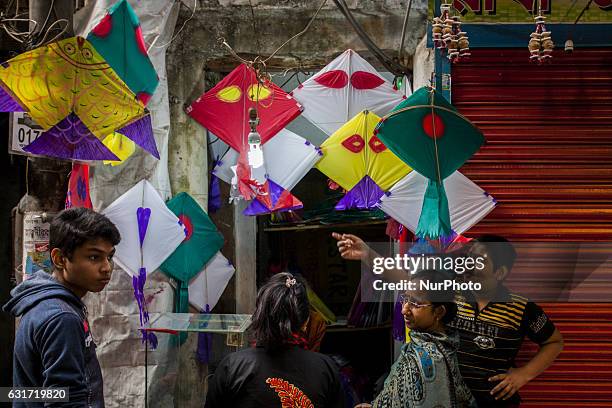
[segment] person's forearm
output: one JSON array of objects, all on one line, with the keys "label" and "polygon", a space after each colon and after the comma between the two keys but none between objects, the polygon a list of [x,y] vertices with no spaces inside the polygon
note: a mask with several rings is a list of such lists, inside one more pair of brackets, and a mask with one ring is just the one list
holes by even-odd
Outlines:
[{"label": "person's forearm", "polygon": [[563,339],[559,340],[542,345],[534,357],[524,366],[522,368],[531,380],[538,376],[552,364],[563,349]]}]

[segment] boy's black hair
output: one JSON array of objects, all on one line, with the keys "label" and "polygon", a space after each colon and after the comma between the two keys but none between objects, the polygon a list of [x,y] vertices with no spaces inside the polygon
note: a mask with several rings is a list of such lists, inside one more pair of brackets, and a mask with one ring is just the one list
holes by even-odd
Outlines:
[{"label": "boy's black hair", "polygon": [[252,322],[249,328],[251,335],[257,346],[262,346],[269,349],[286,345],[293,337],[293,333],[298,333],[310,315],[310,306],[305,285],[300,278],[286,272],[282,272],[272,276],[258,291],[255,310],[252,317]]},{"label": "boy's black hair", "polygon": [[104,215],[87,208],[76,207],[64,210],[55,216],[50,225],[49,250],[56,248],[60,249],[63,255],[70,259],[77,248],[90,241],[102,238],[110,243],[114,246],[118,244],[121,239],[120,234],[116,226]]},{"label": "boy's black hair", "polygon": [[[432,305],[435,307],[445,306],[446,314],[442,317],[442,323],[447,324],[451,322],[455,317],[457,313],[457,306],[455,302],[455,293],[451,290],[436,290],[435,292],[431,291],[427,293],[427,300],[431,301]],[[449,275],[443,272],[433,269],[419,271],[410,280],[428,281],[432,284],[443,284],[445,280],[452,279]]]},{"label": "boy's black hair", "polygon": [[503,266],[507,267],[508,271],[511,271],[516,259],[517,255],[516,251],[511,243],[503,237],[491,234],[487,234],[476,238],[473,242],[482,243],[487,248],[487,253],[491,258],[494,270],[496,270]]}]

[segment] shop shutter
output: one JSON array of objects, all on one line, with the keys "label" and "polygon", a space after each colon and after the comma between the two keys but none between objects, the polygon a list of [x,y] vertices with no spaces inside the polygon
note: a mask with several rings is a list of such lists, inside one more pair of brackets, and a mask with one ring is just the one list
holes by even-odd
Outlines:
[{"label": "shop shutter", "polygon": [[[470,230],[469,236],[493,232],[514,241],[612,242],[612,49],[576,50],[573,54],[555,53],[550,64],[530,64],[526,47],[522,49],[473,50],[472,60],[452,65],[452,103],[483,130],[488,143],[460,171],[498,199],[500,205],[481,222]],[[564,335],[566,347],[557,362],[546,372],[523,389],[524,407],[612,407],[612,303],[549,303],[542,305]],[[536,345],[524,344],[519,365],[535,352]],[[605,271],[612,281],[612,269],[608,261]]]}]

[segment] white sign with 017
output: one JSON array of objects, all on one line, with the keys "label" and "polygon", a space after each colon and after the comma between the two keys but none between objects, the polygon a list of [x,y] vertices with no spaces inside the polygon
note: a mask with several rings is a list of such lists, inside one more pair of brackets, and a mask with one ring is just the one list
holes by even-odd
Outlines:
[{"label": "white sign with 017", "polygon": [[42,134],[43,130],[38,124],[36,124],[26,112],[12,112],[10,120],[10,128],[9,153],[14,154],[31,155],[23,150],[24,147],[31,143]]}]

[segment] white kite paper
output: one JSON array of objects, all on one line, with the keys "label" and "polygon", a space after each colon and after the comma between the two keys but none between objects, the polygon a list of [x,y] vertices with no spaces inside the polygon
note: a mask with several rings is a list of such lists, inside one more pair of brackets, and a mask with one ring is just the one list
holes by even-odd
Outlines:
[{"label": "white kite paper", "polygon": [[[450,214],[451,227],[454,232],[460,235],[484,218],[496,205],[496,200],[460,172],[456,171],[442,181],[447,195]],[[409,229],[414,233],[417,228],[423,203],[424,194],[427,187],[428,179],[417,172],[412,171],[389,190],[381,199],[378,205],[384,212]]]},{"label": "white kite paper", "polygon": [[365,60],[354,51],[349,49],[340,55],[320,71],[293,90],[291,94],[304,108],[302,115],[330,136],[349,120],[362,111],[370,111],[381,117],[388,113],[405,98],[404,92],[394,89],[393,85],[385,79]]}]

